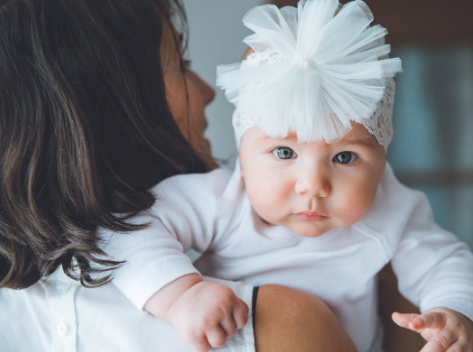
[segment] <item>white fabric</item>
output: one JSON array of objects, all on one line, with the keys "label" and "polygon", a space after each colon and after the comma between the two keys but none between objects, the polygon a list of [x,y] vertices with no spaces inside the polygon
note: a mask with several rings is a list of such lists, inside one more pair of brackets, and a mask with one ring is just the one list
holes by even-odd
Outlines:
[{"label": "white fabric", "polygon": [[[49,278],[44,278],[28,289],[20,290],[0,289],[0,352],[129,352],[190,352],[195,351],[187,345],[171,324],[161,321],[147,313],[138,311],[123,294],[112,284],[88,290],[65,275],[59,270]],[[250,318],[248,325],[227,342],[226,346],[214,351],[229,352],[255,352],[252,323]],[[235,283],[226,283],[251,307],[252,293],[252,286]]]},{"label": "white fabric", "polygon": [[240,280],[253,285],[280,284],[310,292],[325,301],[339,319],[360,352],[380,350],[370,346],[377,340],[376,274],[390,260],[398,277],[401,292],[423,311],[440,306],[457,310],[473,320],[473,256],[465,244],[459,242],[455,236],[441,229],[434,223],[428,201],[422,193],[406,188],[399,183],[388,165],[382,179],[372,208],[364,218],[350,227],[332,230],[316,238],[300,237],[282,227],[268,226],[253,212],[242,183],[239,169],[234,170],[220,169],[207,174],[175,176],[162,182],[153,189],[158,201],[150,210],[141,214],[133,220],[137,223],[150,222],[150,227],[127,236],[101,232],[107,244],[103,249],[118,260],[127,260],[126,264],[116,272],[114,283],[140,310],[151,295],[176,277],[197,271],[182,253],[192,248],[205,254],[196,264],[196,268],[203,274],[230,280]]},{"label": "white fabric", "polygon": [[[367,5],[361,0],[352,1],[342,6],[337,0],[308,0],[299,2],[298,8],[288,6],[280,10],[275,5],[266,5],[255,7],[244,16],[243,23],[255,33],[243,40],[255,51],[241,63],[217,67],[217,85],[223,89],[229,101],[236,105],[234,120],[237,144],[248,127],[257,126],[272,138],[285,137],[289,130],[296,131],[300,143],[322,140],[332,143],[341,139],[351,128],[351,121],[363,124],[378,138],[378,129],[391,129],[390,119],[378,119],[377,109],[391,107],[387,114],[392,113],[392,104],[381,104],[382,99],[390,99],[386,92],[386,85],[393,84],[393,77],[402,70],[400,59],[389,59],[390,46],[385,44],[384,37],[388,31],[380,26],[370,26],[373,16]],[[390,139],[382,138],[377,141],[386,148]]]}]

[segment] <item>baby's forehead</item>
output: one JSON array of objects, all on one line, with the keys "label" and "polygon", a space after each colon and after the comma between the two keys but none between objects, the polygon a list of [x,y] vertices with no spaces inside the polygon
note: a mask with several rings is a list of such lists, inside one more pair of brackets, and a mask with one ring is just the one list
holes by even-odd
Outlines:
[{"label": "baby's forehead", "polygon": [[[339,141],[332,143],[328,143],[323,140],[317,142],[329,145],[346,144],[357,144],[362,145],[368,147],[378,147],[380,146],[375,137],[362,125],[358,123],[352,123],[352,129],[344,136]],[[288,141],[292,143],[298,143],[298,136],[296,132],[292,130],[288,131],[287,135],[283,137],[275,138],[269,136],[265,132],[258,128],[257,128],[257,139],[264,141]]]}]

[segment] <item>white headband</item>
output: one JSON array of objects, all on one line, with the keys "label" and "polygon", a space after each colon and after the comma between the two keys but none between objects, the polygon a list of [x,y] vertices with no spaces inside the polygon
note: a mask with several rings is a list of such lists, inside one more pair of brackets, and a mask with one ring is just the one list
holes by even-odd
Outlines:
[{"label": "white headband", "polygon": [[243,17],[243,24],[256,33],[243,40],[255,51],[241,63],[219,66],[217,70],[217,85],[224,90],[228,100],[236,105],[233,121],[238,145],[242,134],[250,127],[257,126],[272,138],[283,138],[291,130],[297,133],[299,143],[324,140],[330,143],[338,141],[351,130],[351,121],[363,124],[386,149],[392,137],[391,119],[394,96],[394,76],[402,70],[400,59],[389,59],[390,46],[385,44],[386,29],[380,26],[370,26],[373,16],[367,5],[361,0],[356,0],[343,6],[336,0],[307,0],[298,2],[298,8],[286,7],[279,10],[275,5],[265,5],[253,8]]}]

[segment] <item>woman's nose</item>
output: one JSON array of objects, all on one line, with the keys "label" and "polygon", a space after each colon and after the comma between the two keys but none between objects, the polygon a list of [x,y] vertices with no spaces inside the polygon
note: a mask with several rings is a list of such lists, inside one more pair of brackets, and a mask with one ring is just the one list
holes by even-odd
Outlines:
[{"label": "woman's nose", "polygon": [[322,198],[328,197],[331,191],[331,187],[328,176],[324,174],[321,170],[313,170],[309,171],[304,171],[299,173],[295,187],[296,193],[302,195],[308,195],[312,197],[314,196]]},{"label": "woman's nose", "polygon": [[208,105],[215,99],[216,95],[216,93],[214,89],[209,85],[205,82],[204,81],[205,89],[205,95],[206,99],[205,100],[205,104]]},{"label": "woman's nose", "polygon": [[192,73],[199,89],[205,106],[209,105],[215,98],[216,95],[215,90],[196,73],[193,70]]}]

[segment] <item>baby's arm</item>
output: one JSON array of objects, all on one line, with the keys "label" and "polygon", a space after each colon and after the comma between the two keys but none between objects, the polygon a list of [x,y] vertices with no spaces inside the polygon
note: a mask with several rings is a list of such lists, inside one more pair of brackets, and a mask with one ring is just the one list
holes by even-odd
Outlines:
[{"label": "baby's arm", "polygon": [[[199,351],[207,351],[211,346],[215,347],[223,345],[227,338],[246,324],[248,316],[248,307],[236,297],[233,291],[225,285],[201,280],[201,276],[184,253],[191,248],[203,253],[215,242],[219,232],[217,228],[222,228],[222,218],[219,214],[222,208],[218,201],[231,173],[224,170],[218,170],[212,173],[199,175],[183,175],[167,179],[152,190],[157,200],[153,207],[130,218],[126,221],[133,224],[148,224],[143,228],[125,235],[101,228],[102,248],[112,259],[125,262],[119,269],[114,271],[112,281],[131,302],[139,309],[143,309],[160,318],[171,322],[188,342]],[[232,208],[227,200],[225,210]]]},{"label": "baby's arm", "polygon": [[455,236],[440,228],[433,220],[431,209],[425,196],[417,192],[409,191],[404,194],[404,203],[402,209],[409,215],[405,218],[401,217],[397,219],[400,223],[405,223],[401,240],[397,245],[392,260],[392,266],[398,278],[400,291],[412,302],[420,308],[422,315],[393,313],[393,320],[399,325],[417,332],[429,341],[421,352],[454,351],[466,351],[473,352],[473,305],[472,301],[473,293],[473,256],[466,245],[458,241]]},{"label": "baby's arm", "polygon": [[421,352],[433,352],[454,351],[473,352],[473,322],[463,315],[453,310],[446,308],[433,308],[421,314],[406,314],[394,313],[392,317],[395,323],[404,328],[407,328],[419,333],[422,337],[428,341]]},{"label": "baby's arm", "polygon": [[191,274],[179,278],[165,286],[153,295],[144,306],[145,310],[156,316],[173,324],[185,340],[195,349],[200,352],[208,351],[212,347],[220,347],[225,344],[226,340],[234,335],[235,331],[242,328],[248,320],[248,306],[234,294],[230,288],[218,283],[203,281],[199,274]]}]

